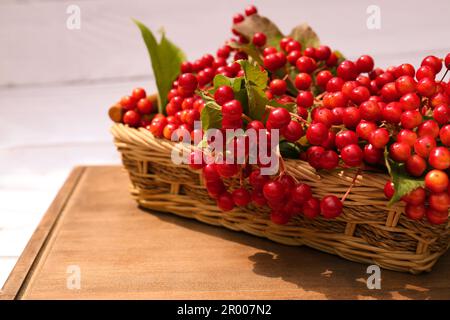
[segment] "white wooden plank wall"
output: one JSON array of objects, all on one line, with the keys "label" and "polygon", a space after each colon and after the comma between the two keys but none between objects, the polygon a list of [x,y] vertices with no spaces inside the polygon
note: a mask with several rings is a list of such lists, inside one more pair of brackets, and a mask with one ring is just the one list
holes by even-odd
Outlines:
[{"label": "white wooden plank wall", "polygon": [[[138,1],[100,0],[78,0],[68,1],[46,0],[1,0],[0,5],[0,149],[0,288],[34,229],[72,167],[79,164],[119,163],[119,158],[112,144],[108,129],[110,123],[106,115],[108,106],[136,86],[144,86],[150,91],[155,89],[146,52],[137,29],[131,21],[131,17],[141,20],[154,30],[163,26],[171,39],[186,51],[191,60],[207,52],[213,52],[230,34],[231,17],[250,3],[246,1],[170,0]],[[351,59],[365,53],[372,54],[380,66],[410,62],[417,65],[426,54],[445,55],[449,50],[450,20],[448,16],[450,5],[449,0],[429,1],[309,1],[254,1],[262,14],[271,17],[286,34],[294,25],[306,21],[316,30],[324,43],[339,49]],[[66,29],[67,8],[72,3],[81,8],[81,30]],[[366,25],[368,5],[378,5],[381,10],[381,30],[369,30]]]}]

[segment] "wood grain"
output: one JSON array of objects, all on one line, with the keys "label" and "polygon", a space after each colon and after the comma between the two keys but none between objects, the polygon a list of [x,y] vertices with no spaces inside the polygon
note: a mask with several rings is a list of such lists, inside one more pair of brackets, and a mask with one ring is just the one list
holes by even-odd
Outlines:
[{"label": "wood grain", "polygon": [[[55,201],[62,201],[65,205],[53,205],[40,225],[5,286],[1,298],[40,299],[54,298],[63,299],[248,299],[450,299],[450,258],[448,254],[439,261],[431,273],[417,276],[382,270],[382,290],[369,290],[366,286],[366,265],[354,263],[310,249],[284,246],[262,239],[166,214],[145,212],[137,207],[128,194],[128,177],[120,167],[88,167],[75,170]],[[81,289],[71,290],[66,287],[68,265],[78,265],[81,271]],[[22,265],[39,251],[31,269]],[[56,219],[52,227],[48,226],[52,217]],[[42,242],[43,233],[50,236]],[[79,181],[74,188],[73,181]],[[16,288],[23,283],[18,292]]]}]

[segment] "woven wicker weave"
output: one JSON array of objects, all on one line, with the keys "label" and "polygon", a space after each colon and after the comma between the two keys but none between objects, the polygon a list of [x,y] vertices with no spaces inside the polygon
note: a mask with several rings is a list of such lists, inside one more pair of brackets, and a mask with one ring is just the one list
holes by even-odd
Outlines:
[{"label": "woven wicker weave", "polygon": [[[174,144],[167,140],[155,138],[148,130],[130,128],[121,124],[113,124],[112,131],[124,165],[129,174],[132,185],[131,193],[141,207],[159,211],[168,212],[210,224],[248,233],[288,245],[304,245],[337,255],[349,260],[378,265],[387,269],[417,273],[429,271],[443,253],[448,249],[450,242],[450,231],[449,224],[434,226],[425,221],[413,221],[406,218],[401,205],[388,208],[383,189],[387,176],[379,173],[365,172],[357,177],[354,185],[344,203],[344,213],[336,219],[330,220],[319,218],[311,220],[301,216],[295,216],[288,225],[276,225],[270,221],[267,210],[250,206],[225,212],[219,210],[204,188],[201,173],[192,170],[186,165],[175,165],[170,158]],[[297,160],[287,160],[285,164],[287,172],[311,186],[315,195],[322,196],[331,193],[341,197],[347,190],[358,173],[353,169],[319,174],[305,162]]]}]

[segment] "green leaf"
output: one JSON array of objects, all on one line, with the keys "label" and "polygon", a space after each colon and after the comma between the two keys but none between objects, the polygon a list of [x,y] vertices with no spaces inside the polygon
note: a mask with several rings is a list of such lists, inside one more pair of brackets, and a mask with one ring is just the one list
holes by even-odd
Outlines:
[{"label": "green leaf", "polygon": [[297,114],[297,107],[296,103],[287,103],[283,104],[278,102],[277,101],[272,99],[273,100],[268,101],[267,104],[268,105],[278,108],[281,108],[279,107],[286,109],[291,113],[293,113]]},{"label": "green leaf", "polygon": [[267,45],[275,47],[279,49],[279,42],[283,37],[283,35],[277,26],[270,20],[257,14],[255,14],[245,18],[242,22],[233,25],[233,28],[246,38],[251,41],[255,33],[260,32],[264,33],[267,38]]},{"label": "green leaf", "polygon": [[251,118],[257,120],[262,120],[268,100],[264,91],[267,85],[268,78],[268,74],[265,70],[261,70],[258,65],[253,65],[247,60],[240,60],[239,62],[244,72],[245,86],[247,92],[248,100],[248,110],[245,110],[245,113]]},{"label": "green leaf", "polygon": [[302,48],[313,47],[317,47],[320,45],[320,41],[318,36],[308,24],[304,23],[297,26],[291,31],[290,36],[292,38],[297,41],[301,43],[302,47]]},{"label": "green leaf", "polygon": [[[244,82],[244,77],[230,78],[222,74],[218,74],[214,77],[213,81],[214,89],[216,89],[221,86],[225,85],[231,87],[235,93],[240,91],[242,89],[242,85]],[[216,90],[212,91],[215,92],[215,91]]]},{"label": "green leaf", "polygon": [[186,58],[183,52],[167,38],[163,32],[159,44],[152,32],[143,24],[137,20],[133,19],[134,23],[139,27],[150,57],[159,95],[159,112],[163,112],[167,103],[167,95],[172,86],[172,82],[176,79],[180,71],[181,64]]},{"label": "green leaf", "polygon": [[281,141],[279,145],[280,151],[280,153],[283,158],[294,159],[299,159],[300,154],[301,150],[299,146],[296,144],[291,142],[285,141]]},{"label": "green leaf", "polygon": [[201,119],[202,127],[203,131],[205,131],[212,128],[221,128],[222,124],[222,116],[221,107],[214,101],[207,101],[201,113]]},{"label": "green leaf", "polygon": [[412,191],[420,187],[424,187],[425,183],[424,178],[416,178],[412,177],[406,172],[404,164],[400,164],[392,161],[390,159],[386,148],[385,153],[385,160],[387,168],[394,186],[395,193],[388,203],[388,207],[399,201],[403,196],[408,194]]}]

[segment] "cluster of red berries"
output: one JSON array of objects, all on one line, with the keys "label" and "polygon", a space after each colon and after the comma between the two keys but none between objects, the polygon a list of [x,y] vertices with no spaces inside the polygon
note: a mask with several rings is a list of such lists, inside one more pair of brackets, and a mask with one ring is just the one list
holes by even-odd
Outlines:
[{"label": "cluster of red berries", "polygon": [[[444,63],[445,68],[450,69],[450,53],[443,59],[433,56],[425,57],[418,69],[407,63],[385,69],[376,68],[372,57],[365,54],[354,61],[342,59],[340,54],[324,45],[303,48],[301,43],[289,37],[280,39],[278,48],[267,46],[267,34],[255,32],[249,40],[233,28],[233,34],[237,37],[219,48],[215,56],[208,54],[197,60],[182,63],[179,77],[175,80],[167,98],[166,116],[157,114],[149,124],[139,106],[142,97],[137,93],[122,99],[121,106],[127,110],[122,121],[131,126],[144,126],[156,136],[170,139],[174,131],[181,128],[195,134],[193,122],[199,119],[205,102],[195,91],[210,89],[215,75],[220,74],[233,78],[245,75],[237,60],[250,59],[246,53],[228,44],[235,42],[242,44],[253,43],[263,67],[269,72],[270,78],[265,92],[268,99],[283,104],[296,104],[297,112],[293,113],[282,107],[268,107],[264,121],[249,119],[230,86],[221,86],[214,91],[214,99],[222,110],[222,129],[252,128],[256,130],[267,130],[270,139],[270,129],[279,129],[283,140],[299,144],[303,150],[299,156],[317,170],[328,170],[349,167],[386,169],[385,149],[388,154],[388,162],[401,167],[412,177],[425,178],[425,188],[418,188],[402,198],[406,203],[405,214],[412,219],[421,219],[425,215],[432,224],[446,223],[448,219],[449,197],[450,191],[448,179],[450,163],[450,83],[436,78]],[[332,194],[319,200],[312,196],[310,187],[296,180],[282,169],[277,177],[262,176],[259,168],[264,165],[235,164],[192,162],[192,169],[202,169],[208,192],[220,208],[225,211],[252,203],[257,206],[267,205],[271,210],[271,220],[277,223],[286,223],[291,216],[302,213],[310,219],[321,214],[326,218],[333,218],[342,213],[343,202]],[[234,25],[241,23],[249,16],[257,14],[257,9],[250,5],[244,14],[238,14],[233,17]],[[238,189],[228,191],[223,180],[239,176],[242,184]],[[392,182],[388,181],[385,188],[386,197],[391,198],[395,192]],[[190,158],[199,156],[195,151]]]},{"label": "cluster of red berries", "polygon": [[122,97],[119,103],[124,112],[122,116],[122,122],[132,127],[145,127],[150,124],[150,120],[151,116],[156,110],[152,101],[148,98],[144,89],[140,88],[136,88],[132,91],[131,95]]}]

